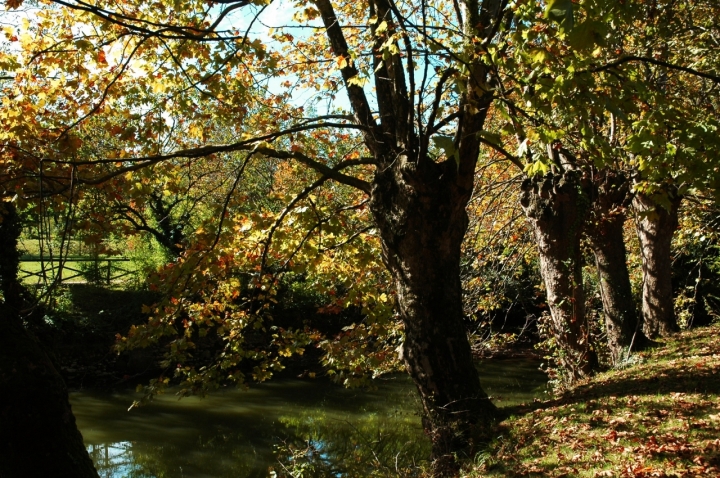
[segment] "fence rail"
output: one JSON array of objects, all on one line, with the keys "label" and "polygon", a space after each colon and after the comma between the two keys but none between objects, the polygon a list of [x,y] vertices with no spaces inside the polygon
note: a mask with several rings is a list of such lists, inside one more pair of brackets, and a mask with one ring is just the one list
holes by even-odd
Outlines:
[{"label": "fence rail", "polygon": [[[20,258],[20,272],[19,277],[22,282],[33,277],[37,277],[39,281],[56,280],[60,283],[79,278],[85,279],[77,282],[103,282],[109,285],[114,281],[136,273],[135,271],[129,270],[115,264],[119,263],[130,262],[128,258],[81,258],[69,257],[61,261],[56,259],[26,258]],[[23,268],[23,263],[41,263],[40,270],[36,272]],[[85,269],[71,267],[77,263],[93,263],[95,268]],[[88,280],[89,275],[92,279]]]}]

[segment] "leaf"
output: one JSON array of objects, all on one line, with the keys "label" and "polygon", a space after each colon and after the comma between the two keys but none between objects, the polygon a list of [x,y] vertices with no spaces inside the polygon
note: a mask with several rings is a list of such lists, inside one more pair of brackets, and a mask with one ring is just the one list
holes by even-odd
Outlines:
[{"label": "leaf", "polygon": [[437,148],[442,149],[448,159],[453,158],[456,162],[459,168],[460,157],[459,159],[459,153],[454,143],[454,139],[452,136],[440,135],[435,135],[432,139]]},{"label": "leaf", "polygon": [[477,134],[491,144],[498,146],[502,146],[501,134],[485,130],[482,131]]},{"label": "leaf", "polygon": [[545,12],[545,18],[555,21],[560,24],[560,30],[564,32],[569,32],[574,27],[573,5],[571,0],[550,0],[547,5]]},{"label": "leaf", "polygon": [[548,57],[548,54],[546,50],[539,48],[537,49],[532,50],[531,55],[531,56],[533,63],[537,63],[541,64],[545,62]]},{"label": "leaf", "polygon": [[[524,171],[528,176],[532,177],[539,174],[543,175],[547,174],[548,169],[548,165],[541,160],[538,160],[525,166]],[[564,301],[557,305],[558,307],[562,305]]]},{"label": "leaf", "polygon": [[525,139],[519,146],[517,151],[516,156],[521,157],[525,155],[527,153],[528,149],[528,140],[526,137]]},{"label": "leaf", "polygon": [[351,78],[346,82],[350,85],[354,85],[362,88],[363,87],[367,84],[368,80],[367,78],[362,77],[359,75],[355,75],[355,76]]}]

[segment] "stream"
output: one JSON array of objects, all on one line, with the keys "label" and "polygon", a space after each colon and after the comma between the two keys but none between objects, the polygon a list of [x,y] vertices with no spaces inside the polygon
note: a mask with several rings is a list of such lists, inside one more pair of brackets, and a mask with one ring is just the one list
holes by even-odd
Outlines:
[{"label": "stream", "polygon": [[[422,432],[419,413],[420,407],[413,384],[407,376],[399,374],[375,381],[378,388],[369,391],[345,389],[322,379],[285,379],[254,385],[248,390],[229,389],[217,392],[204,399],[193,397],[179,399],[170,393],[156,398],[150,405],[128,411],[128,406],[139,396],[131,391],[104,393],[85,390],[70,393],[70,398],[80,431],[101,478],[205,478],[290,476],[289,471],[304,471],[306,476],[362,477],[379,468],[387,470],[390,475],[409,469],[429,456],[429,441]],[[539,398],[545,393],[546,375],[538,370],[538,362],[524,359],[486,361],[480,365],[482,385],[498,407],[509,406]]]}]

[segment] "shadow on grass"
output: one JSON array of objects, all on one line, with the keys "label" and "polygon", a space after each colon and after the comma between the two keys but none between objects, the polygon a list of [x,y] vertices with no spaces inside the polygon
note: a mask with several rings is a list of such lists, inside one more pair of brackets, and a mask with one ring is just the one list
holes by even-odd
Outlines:
[{"label": "shadow on grass", "polygon": [[[579,385],[564,395],[554,400],[521,405],[502,409],[504,417],[523,414],[536,410],[568,404],[578,403],[603,397],[622,397],[636,395],[651,395],[677,393],[720,394],[720,367],[707,364],[701,359],[710,357],[720,352],[720,347],[713,342],[718,327],[707,327],[690,332],[687,337],[664,344],[659,344],[644,353],[647,362],[616,372],[608,378],[599,377],[586,384]],[[702,361],[694,364],[686,361],[690,356]]]}]

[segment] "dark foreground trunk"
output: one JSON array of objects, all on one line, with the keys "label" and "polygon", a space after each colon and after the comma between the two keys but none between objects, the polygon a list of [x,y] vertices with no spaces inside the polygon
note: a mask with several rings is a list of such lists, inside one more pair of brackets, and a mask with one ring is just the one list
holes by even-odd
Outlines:
[{"label": "dark foreground trunk", "polygon": [[618,363],[632,350],[640,350],[649,344],[640,327],[639,318],[633,296],[627,263],[623,231],[626,218],[626,207],[629,200],[629,183],[624,176],[608,171],[602,171],[596,178],[596,185],[591,217],[586,228],[588,238],[594,253],[600,282],[600,290],[603,307],[608,344],[614,365]]},{"label": "dark foreground trunk", "polygon": [[672,283],[671,244],[673,235],[678,225],[678,211],[681,199],[674,190],[668,193],[670,207],[667,209],[659,205],[650,197],[640,194],[636,195],[633,204],[637,214],[637,230],[642,254],[643,276],[642,305],[643,329],[647,337],[652,338],[668,336],[679,330],[674,310]]},{"label": "dark foreground trunk", "polygon": [[16,244],[19,233],[16,215],[12,204],[0,204],[2,220],[0,224],[0,280],[4,299],[0,305],[0,478],[16,478],[25,477],[82,478],[98,476],[84,446],[82,437],[76,426],[69,402],[67,390],[62,379],[36,339],[27,332],[20,319],[21,296],[20,286],[17,282],[18,253]]},{"label": "dark foreground trunk", "polygon": [[479,441],[485,438],[497,410],[482,389],[474,365],[463,319],[460,276],[461,245],[468,223],[465,207],[471,191],[460,191],[454,181],[456,166],[454,162],[438,164],[427,161],[416,171],[395,169],[376,175],[373,191],[373,212],[381,232],[384,259],[394,278],[399,312],[405,326],[405,339],[402,358],[419,391],[424,411],[424,425],[431,438],[435,468],[449,473],[457,466],[453,455],[472,455]]},{"label": "dark foreground trunk", "polygon": [[551,313],[551,332],[557,343],[559,355],[559,363],[570,382],[588,376],[596,365],[597,359],[590,346],[589,329],[585,313],[585,300],[583,288],[580,243],[581,235],[589,210],[588,186],[579,171],[570,170],[560,174],[549,174],[526,179],[522,187],[521,203],[538,245],[541,274],[546,288],[548,305]]}]

